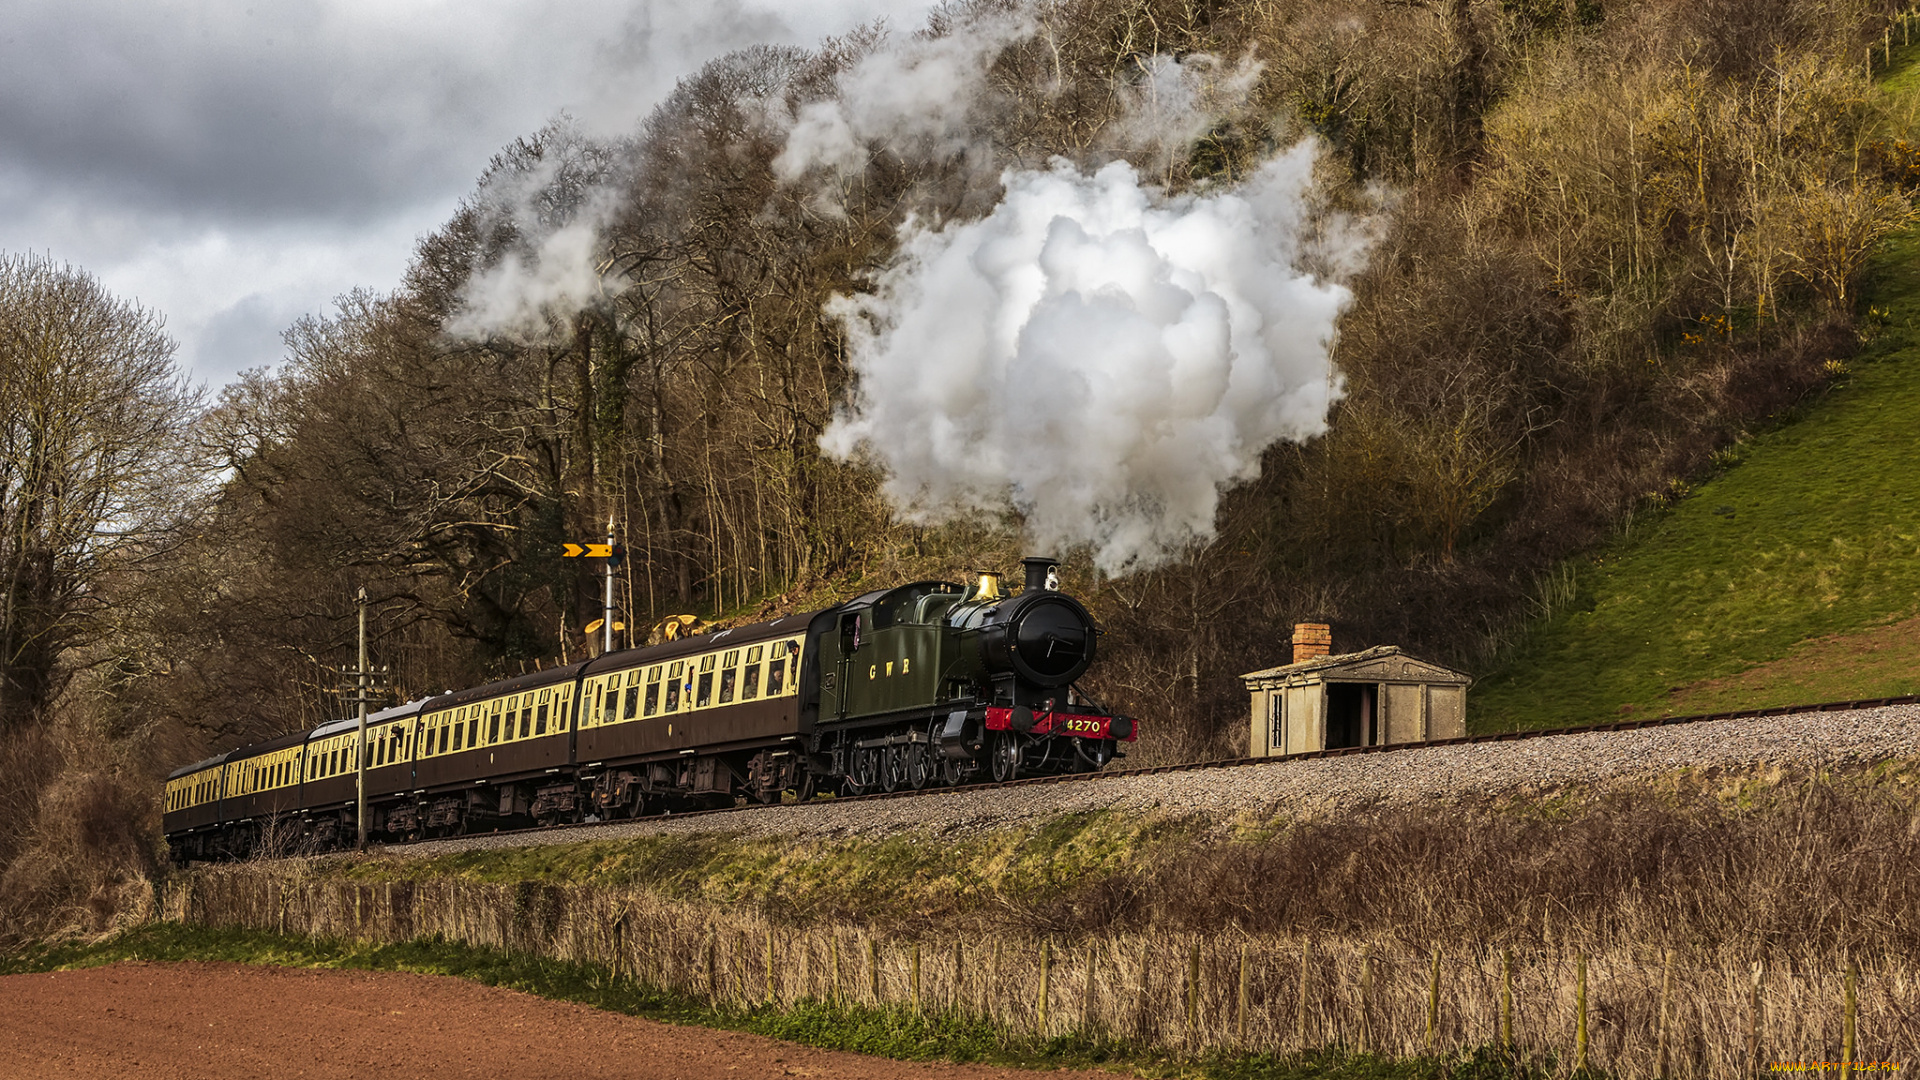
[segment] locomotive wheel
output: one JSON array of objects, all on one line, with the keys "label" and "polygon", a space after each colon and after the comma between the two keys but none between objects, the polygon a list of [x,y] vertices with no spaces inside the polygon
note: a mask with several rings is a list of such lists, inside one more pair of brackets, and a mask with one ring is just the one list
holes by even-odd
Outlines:
[{"label": "locomotive wheel", "polygon": [[940,764],[941,778],[946,786],[959,786],[966,778],[966,763],[957,759],[943,758]]},{"label": "locomotive wheel", "polygon": [[883,790],[890,793],[898,790],[902,787],[906,777],[906,770],[903,752],[900,747],[890,746],[882,750],[881,779],[881,786]]},{"label": "locomotive wheel", "polygon": [[1006,782],[1016,779],[1018,775],[1021,754],[1017,738],[1012,732],[994,732],[990,752],[990,763],[992,779],[996,782]]},{"label": "locomotive wheel", "polygon": [[908,786],[915,790],[921,790],[927,787],[936,774],[935,764],[931,759],[927,746],[915,742],[904,749],[906,760],[906,779]]},{"label": "locomotive wheel", "polygon": [[807,802],[814,798],[817,788],[817,782],[813,772],[802,769],[798,785],[792,789],[797,802]]},{"label": "locomotive wheel", "polygon": [[879,781],[879,775],[883,769],[880,750],[873,748],[854,750],[851,756],[849,772],[846,782],[849,793],[855,795],[866,793],[877,788]]}]

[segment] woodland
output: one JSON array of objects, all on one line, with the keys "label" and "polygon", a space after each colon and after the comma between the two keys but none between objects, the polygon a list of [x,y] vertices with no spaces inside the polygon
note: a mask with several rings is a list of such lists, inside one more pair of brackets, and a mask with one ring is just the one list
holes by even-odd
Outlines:
[{"label": "woodland", "polygon": [[[887,499],[879,462],[824,453],[820,438],[854,390],[844,326],[827,311],[890,266],[908,220],[969,221],[995,206],[1005,169],[1126,161],[1168,194],[1229,189],[1283,148],[1314,140],[1318,222],[1367,221],[1365,260],[1339,273],[1352,292],[1331,351],[1343,389],[1320,436],[1267,448],[1257,477],[1224,493],[1214,531],[1163,564],[1109,576],[1068,550],[1064,585],[1086,598],[1105,631],[1091,692],[1146,722],[1138,763],[1230,756],[1245,739],[1241,673],[1283,662],[1293,622],[1330,621],[1339,651],[1386,643],[1479,673],[1554,603],[1554,568],[1676,496],[1728,446],[1822,393],[1860,342],[1859,275],[1878,238],[1910,219],[1920,163],[1910,119],[1872,85],[1869,54],[1905,32],[1889,0],[964,0],[938,8],[925,27],[867,27],[811,49],[752,47],[691,72],[634,132],[606,140],[561,117],[500,151],[453,218],[424,239],[397,288],[356,292],[286,330],[286,355],[207,398],[179,375],[158,316],[109,295],[84,271],[33,255],[0,257],[0,893],[11,912],[114,908],[117,888],[156,869],[159,777],[197,756],[343,715],[339,689],[354,659],[356,590],[369,591],[372,657],[395,701],[579,658],[597,649],[598,565],[562,556],[563,544],[619,536],[621,645],[673,614],[721,624],[813,609],[878,585],[1015,567],[1029,544],[1018,512],[921,522]],[[981,94],[935,138],[911,131],[861,146],[857,165],[791,182],[776,115],[832,98],[863,59],[903,41],[939,41],[1011,18],[1024,28],[993,42]],[[591,220],[592,294],[483,333],[460,331],[470,281]],[[1130,137],[1127,108],[1166,57],[1246,74],[1191,139]]]}]

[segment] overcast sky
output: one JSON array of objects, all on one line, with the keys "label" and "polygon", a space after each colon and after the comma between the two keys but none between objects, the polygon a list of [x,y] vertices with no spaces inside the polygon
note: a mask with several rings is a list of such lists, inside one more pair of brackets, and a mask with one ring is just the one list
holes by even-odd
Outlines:
[{"label": "overcast sky", "polygon": [[757,42],[810,44],[878,15],[903,31],[919,27],[928,0],[330,0],[6,0],[0,23],[0,250],[41,252],[94,273],[114,291],[164,313],[193,377],[217,387],[240,370],[279,362],[281,329],[356,285],[388,290],[397,284],[417,238],[445,221],[495,151],[566,109],[593,132],[627,131],[683,76],[724,51]]}]

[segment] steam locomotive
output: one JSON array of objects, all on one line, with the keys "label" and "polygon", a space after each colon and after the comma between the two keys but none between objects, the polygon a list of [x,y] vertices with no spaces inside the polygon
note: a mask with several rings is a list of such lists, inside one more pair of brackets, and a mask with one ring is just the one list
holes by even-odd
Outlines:
[{"label": "steam locomotive", "polygon": [[[1139,735],[1136,721],[1101,708],[1075,687],[1094,662],[1098,632],[1084,605],[1058,589],[1058,565],[1052,558],[1027,558],[1022,591],[1003,592],[998,574],[983,573],[973,585],[930,580],[869,593],[831,608],[620,652],[380,711],[364,723],[369,837],[390,841],[502,828],[610,819],[837,793],[863,794],[1098,770]],[[177,770],[167,778],[164,829],[176,861],[242,856],[286,838],[312,850],[336,846],[357,832],[358,718],[230,751]]]}]

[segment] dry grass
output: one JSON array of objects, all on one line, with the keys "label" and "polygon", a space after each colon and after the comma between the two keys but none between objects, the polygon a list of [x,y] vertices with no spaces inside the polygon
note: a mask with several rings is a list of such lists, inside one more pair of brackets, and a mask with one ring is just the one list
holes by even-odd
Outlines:
[{"label": "dry grass", "polygon": [[1283,825],[1263,840],[1171,849],[1164,856],[1085,888],[1056,918],[1059,929],[1118,927],[1195,932],[1230,926],[1250,933],[1323,934],[1391,941],[1403,949],[1439,942],[1462,948],[1491,944],[1557,949],[1572,941],[1597,951],[1624,948],[1722,951],[1755,957],[1773,953],[1881,958],[1920,956],[1920,824],[1911,772],[1888,765],[1862,776],[1791,781],[1777,774],[1684,778],[1688,790],[1626,789],[1583,801],[1530,801],[1510,806],[1398,809]]},{"label": "dry grass", "polygon": [[[381,881],[341,873],[339,862],[294,860],[200,869],[171,883],[164,915],[187,923],[383,943],[429,938],[598,965],[640,984],[731,1004],[828,1000],[982,1017],[1015,1034],[1115,1036],[1179,1054],[1343,1046],[1399,1056],[1499,1043],[1505,966],[1511,958],[1515,1053],[1564,1070],[1575,1057],[1579,962],[1586,960],[1590,1064],[1622,1076],[1653,1076],[1664,1044],[1669,1076],[1736,1076],[1760,1061],[1839,1058],[1848,966],[1858,968],[1857,1058],[1913,1059],[1920,1049],[1920,820],[1908,771],[1887,766],[1848,778],[1684,777],[1658,791],[1417,813],[1378,813],[1291,824],[1262,837],[1200,843],[1185,833],[1090,881],[1064,881],[1052,891],[995,882],[956,845],[950,874],[989,881],[943,918],[860,917],[838,903],[817,907],[667,898],[646,878],[599,884],[482,880],[456,874]],[[859,876],[880,910],[897,910],[897,887],[871,868]],[[918,863],[899,872],[918,881],[929,871]]]},{"label": "dry grass", "polygon": [[0,948],[47,937],[93,934],[144,921],[152,916],[153,878],[159,869],[158,811],[152,781],[128,760],[130,750],[82,726],[57,724],[20,727],[0,741]]},{"label": "dry grass", "polygon": [[[362,883],[305,876],[298,867],[257,865],[201,870],[177,883],[164,903],[167,917],[206,926],[259,929],[380,944],[428,938],[603,966],[618,978],[730,1005],[827,1001],[980,1017],[1022,1035],[1113,1035],[1187,1055],[1222,1050],[1281,1051],[1336,1045],[1398,1056],[1500,1042],[1507,954],[1495,949],[1411,953],[1390,943],[1243,933],[1230,927],[1211,934],[1106,933],[1073,940],[1014,935],[892,939],[848,926],[781,927],[752,911],[668,903],[637,890],[460,881]],[[1772,954],[1756,987],[1752,958],[1713,951],[1688,953],[1672,962],[1650,948],[1625,943],[1599,947],[1564,936],[1547,948],[1512,953],[1512,1028],[1516,1053],[1542,1061],[1574,1059],[1578,958],[1586,957],[1590,1064],[1626,1076],[1652,1076],[1664,1042],[1669,1077],[1737,1076],[1759,1059],[1838,1058],[1845,1006],[1842,968],[1831,955]],[[1857,1057],[1911,1060],[1920,1047],[1920,969],[1910,956],[1863,965],[1859,986]]]}]

